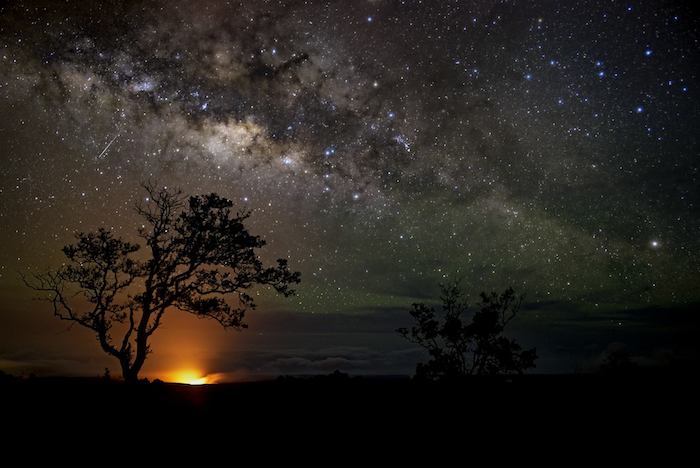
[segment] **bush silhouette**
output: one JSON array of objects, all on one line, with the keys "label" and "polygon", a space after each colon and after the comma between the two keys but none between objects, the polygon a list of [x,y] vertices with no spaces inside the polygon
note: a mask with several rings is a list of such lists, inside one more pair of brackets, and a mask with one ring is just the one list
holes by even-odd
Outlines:
[{"label": "bush silhouette", "polygon": [[512,287],[499,294],[493,292],[489,294],[481,293],[481,300],[470,322],[465,321],[465,316],[469,310],[464,294],[457,281],[447,285],[441,285],[441,308],[437,310],[422,303],[415,303],[409,312],[416,322],[411,328],[400,328],[396,331],[411,342],[419,345],[428,351],[430,359],[427,363],[418,363],[415,376],[420,379],[440,380],[461,378],[468,375],[485,375],[523,373],[526,369],[535,367],[536,349],[523,350],[516,341],[503,335],[506,326],[519,312],[523,297],[516,295]]},{"label": "bush silhouette", "polygon": [[638,364],[632,360],[631,354],[625,348],[615,348],[609,350],[599,369],[600,373],[611,376],[614,375],[623,375],[632,373],[639,370]]}]

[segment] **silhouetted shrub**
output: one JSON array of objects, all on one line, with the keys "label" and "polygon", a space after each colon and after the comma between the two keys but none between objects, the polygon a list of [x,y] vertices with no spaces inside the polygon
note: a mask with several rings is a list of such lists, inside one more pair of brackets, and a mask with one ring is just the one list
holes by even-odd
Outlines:
[{"label": "silhouetted shrub", "polygon": [[510,288],[500,294],[493,292],[489,294],[481,293],[477,311],[473,315],[471,321],[465,321],[469,310],[465,296],[457,281],[448,285],[441,285],[441,308],[437,310],[422,303],[415,303],[410,313],[416,323],[410,328],[401,328],[396,331],[408,340],[419,345],[428,351],[430,359],[427,363],[418,363],[416,370],[416,378],[434,380],[461,378],[467,375],[486,375],[522,373],[527,369],[535,367],[535,361],[537,357],[535,348],[525,350],[514,340],[503,335],[504,329],[517,315],[523,300],[523,296],[516,296],[514,290]]}]

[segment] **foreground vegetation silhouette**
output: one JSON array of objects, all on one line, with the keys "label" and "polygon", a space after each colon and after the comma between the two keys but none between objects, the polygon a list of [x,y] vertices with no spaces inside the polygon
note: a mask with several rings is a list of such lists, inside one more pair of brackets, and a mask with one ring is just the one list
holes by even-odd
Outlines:
[{"label": "foreground vegetation silhouette", "polygon": [[410,328],[400,328],[396,330],[409,341],[419,345],[428,351],[430,359],[427,363],[418,363],[416,370],[416,378],[430,380],[449,380],[462,378],[468,375],[488,375],[516,373],[520,374],[529,368],[534,368],[537,357],[535,348],[525,350],[514,340],[503,335],[504,328],[517,316],[524,296],[517,296],[511,287],[499,295],[494,292],[487,294],[482,292],[478,310],[473,315],[471,322],[465,322],[465,316],[469,310],[465,294],[460,287],[459,281],[445,285],[441,285],[441,308],[437,310],[422,303],[413,304],[413,308],[410,312],[416,323]]},{"label": "foreground vegetation silhouette", "polygon": [[[136,208],[145,221],[138,234],[145,244],[145,254],[141,255],[140,245],[124,241],[103,227],[94,232],[76,234],[76,243],[63,247],[67,261],[61,268],[24,279],[29,287],[48,294],[55,316],[94,331],[102,350],[119,361],[125,382],[137,382],[139,373],[150,351],[149,339],[159,327],[167,311],[174,309],[185,311],[200,317],[214,319],[223,326],[236,329],[247,328],[243,321],[246,310],[255,308],[254,299],[246,292],[255,285],[268,285],[285,296],[295,294],[292,285],[300,282],[300,273],[289,270],[287,260],[278,258],[276,267],[265,267],[255,251],[265,245],[265,240],[249,233],[243,224],[251,212],[233,213],[231,201],[216,194],[184,197],[180,191],[144,185],[149,198]],[[227,302],[233,297],[234,306]]]}]

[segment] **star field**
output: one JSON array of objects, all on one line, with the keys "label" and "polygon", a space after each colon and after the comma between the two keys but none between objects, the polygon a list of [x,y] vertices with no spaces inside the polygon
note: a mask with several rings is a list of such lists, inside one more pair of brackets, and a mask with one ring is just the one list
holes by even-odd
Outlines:
[{"label": "star field", "polygon": [[132,209],[145,195],[138,185],[148,179],[192,193],[217,192],[252,210],[251,230],[269,241],[265,257],[285,256],[303,274],[298,296],[290,301],[262,298],[269,309],[318,314],[366,314],[435,296],[438,282],[458,276],[476,292],[513,286],[533,304],[562,303],[586,312],[607,312],[611,328],[625,325],[615,311],[645,307],[669,307],[698,302],[700,282],[698,196],[698,21],[684,2],[409,1],[375,0],[354,2],[250,1],[10,2],[0,8],[0,218],[1,230],[0,275],[6,302],[20,289],[14,272],[39,270],[60,261],[60,247],[70,241],[73,232],[105,225],[126,236],[140,224]]}]

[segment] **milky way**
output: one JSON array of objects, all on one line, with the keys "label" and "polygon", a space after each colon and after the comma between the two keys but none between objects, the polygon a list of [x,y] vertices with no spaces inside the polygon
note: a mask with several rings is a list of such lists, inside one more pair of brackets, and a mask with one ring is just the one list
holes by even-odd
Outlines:
[{"label": "milky way", "polygon": [[[636,319],[624,310],[684,307],[700,300],[697,107],[698,21],[682,2],[374,1],[282,2],[156,1],[138,2],[11,2],[0,8],[0,237],[5,248],[0,254],[3,302],[10,305],[29,293],[21,289],[15,272],[40,270],[60,262],[60,249],[75,232],[105,225],[128,237],[140,223],[132,208],[144,195],[138,184],[150,180],[191,193],[217,192],[252,210],[251,229],[270,241],[264,256],[285,256],[304,275],[298,296],[289,302],[263,297],[268,309],[296,313],[369,315],[404,309],[412,302],[435,296],[438,283],[458,276],[474,292],[511,286],[527,294],[531,309],[559,308],[584,317],[595,315],[599,327],[616,328]],[[12,315],[20,306],[6,306]]]}]

